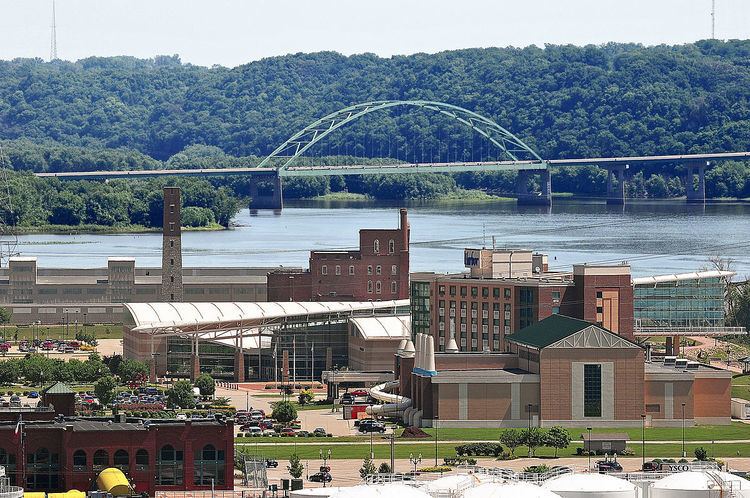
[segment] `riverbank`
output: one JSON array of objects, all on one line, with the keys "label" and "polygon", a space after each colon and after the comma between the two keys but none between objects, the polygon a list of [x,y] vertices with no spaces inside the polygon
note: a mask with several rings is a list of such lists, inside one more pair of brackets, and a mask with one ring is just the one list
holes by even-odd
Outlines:
[{"label": "riverbank", "polygon": [[[125,234],[162,233],[162,227],[146,227],[142,225],[127,225],[115,226],[84,224],[83,225],[48,225],[28,226],[19,226],[15,227],[17,235],[63,235],[96,234],[104,235]],[[231,229],[215,223],[209,225],[201,227],[182,227],[181,230],[187,232],[219,231]]]}]

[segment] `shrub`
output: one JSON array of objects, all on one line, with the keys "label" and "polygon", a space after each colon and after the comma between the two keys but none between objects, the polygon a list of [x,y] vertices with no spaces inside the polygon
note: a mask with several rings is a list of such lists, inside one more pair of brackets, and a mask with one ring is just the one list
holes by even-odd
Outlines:
[{"label": "shrub", "polygon": [[428,467],[421,468],[420,467],[419,472],[430,473],[440,473],[449,472],[453,469],[449,466],[430,466]]},{"label": "shrub", "polygon": [[542,474],[546,473],[550,471],[550,468],[546,465],[543,464],[539,465],[531,466],[524,468],[523,472],[528,473],[538,474]]},{"label": "shrub", "polygon": [[699,447],[695,448],[694,453],[697,460],[702,461],[707,461],[708,459],[708,454],[707,450],[703,447]]},{"label": "shrub", "polygon": [[486,443],[469,443],[461,445],[455,447],[457,455],[462,456],[498,456],[502,453],[503,449],[501,445],[497,443]]}]

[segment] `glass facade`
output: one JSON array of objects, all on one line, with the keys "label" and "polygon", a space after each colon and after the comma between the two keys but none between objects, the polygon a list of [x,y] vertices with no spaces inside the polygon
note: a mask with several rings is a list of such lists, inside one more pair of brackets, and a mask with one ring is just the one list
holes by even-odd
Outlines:
[{"label": "glass facade", "polygon": [[601,392],[601,364],[584,364],[584,417],[602,417]]},{"label": "glass facade", "polygon": [[416,281],[411,283],[411,309],[412,331],[412,337],[419,333],[430,334],[430,283],[426,282],[420,282]]},{"label": "glass facade", "polygon": [[644,327],[659,327],[663,328],[684,327],[723,327],[725,318],[724,285],[720,277],[710,277],[634,285],[634,316],[637,328]]}]

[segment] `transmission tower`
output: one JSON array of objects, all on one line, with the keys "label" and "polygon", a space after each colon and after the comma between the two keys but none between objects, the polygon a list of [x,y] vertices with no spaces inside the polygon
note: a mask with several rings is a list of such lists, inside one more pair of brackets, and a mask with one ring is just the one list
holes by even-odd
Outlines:
[{"label": "transmission tower", "polygon": [[56,30],[56,21],[55,0],[53,0],[52,5],[52,22],[51,29],[50,52],[50,62],[58,59],[57,49]]},{"label": "transmission tower", "polygon": [[9,158],[0,143],[0,267],[7,266],[9,258],[19,255],[17,230],[15,216],[12,205],[11,187],[9,179],[8,171],[13,168]]}]

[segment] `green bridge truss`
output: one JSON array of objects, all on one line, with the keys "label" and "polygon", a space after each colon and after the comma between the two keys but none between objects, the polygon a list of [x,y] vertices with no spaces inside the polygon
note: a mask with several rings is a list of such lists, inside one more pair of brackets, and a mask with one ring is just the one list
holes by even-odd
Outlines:
[{"label": "green bridge truss", "polygon": [[336,130],[361,117],[373,112],[401,106],[411,106],[436,112],[450,117],[479,133],[500,150],[503,155],[509,162],[544,163],[541,157],[520,139],[494,121],[488,118],[458,106],[440,102],[417,100],[389,100],[387,101],[376,101],[358,104],[344,108],[319,119],[296,133],[277,148],[259,164],[258,168],[272,168],[271,161],[277,158],[286,159],[278,169],[279,173],[287,170],[293,161],[315,144]]}]

